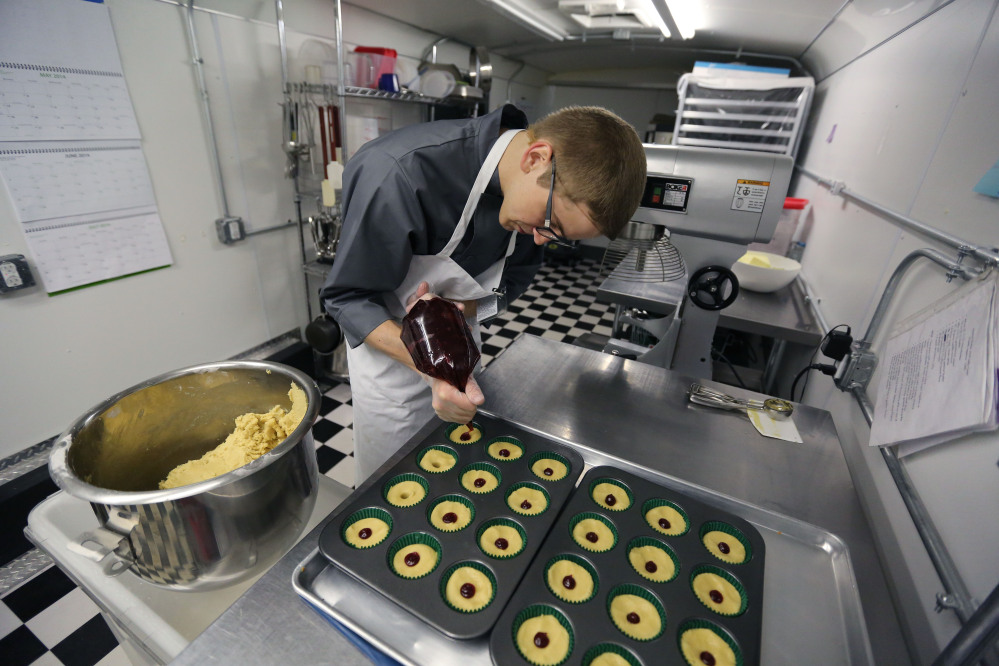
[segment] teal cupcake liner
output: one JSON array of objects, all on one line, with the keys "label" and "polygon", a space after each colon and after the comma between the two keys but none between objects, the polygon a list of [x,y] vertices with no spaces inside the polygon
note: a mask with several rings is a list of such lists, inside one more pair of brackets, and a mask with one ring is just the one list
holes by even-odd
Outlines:
[{"label": "teal cupcake liner", "polygon": [[702,564],[694,567],[689,577],[689,584],[693,592],[694,579],[699,575],[703,573],[709,573],[717,575],[732,584],[740,594],[741,603],[740,607],[736,612],[728,614],[722,613],[715,608],[705,603],[695,592],[694,595],[704,606],[713,612],[723,617],[736,617],[743,614],[746,610],[748,606],[748,594],[744,586],[739,579],[729,572],[716,566],[708,564]]},{"label": "teal cupcake liner", "polygon": [[574,648],[574,632],[570,623],[564,614],[555,607],[544,604],[534,604],[522,610],[515,616],[512,634],[513,642],[522,658],[535,666],[540,666],[532,661],[521,651],[517,638],[518,632],[522,624],[528,620],[545,615],[552,615],[563,628],[568,632],[569,644],[565,657],[560,661],[548,666],[558,666],[566,661],[572,653]]},{"label": "teal cupcake liner", "polygon": [[[390,569],[400,578],[406,580],[416,580],[424,577],[435,571],[440,564],[443,552],[439,541],[430,534],[419,532],[414,532],[400,537],[390,546],[387,558],[387,563]],[[423,544],[429,546],[434,549],[437,554],[437,560],[433,568],[421,576],[411,577],[406,576],[398,572],[393,565],[393,560],[396,554],[402,549],[415,544]]]},{"label": "teal cupcake liner", "polygon": [[[405,473],[396,476],[388,480],[382,487],[382,498],[395,508],[410,508],[419,504],[426,499],[426,497],[429,492],[429,484],[426,479],[417,474],[411,473]],[[388,496],[389,490],[395,485],[405,481],[415,481],[423,487],[424,491],[424,495],[419,501],[409,505],[396,505],[389,501]]]},{"label": "teal cupcake liner", "polygon": [[[564,553],[553,557],[547,562],[544,568],[544,575],[545,583],[549,591],[562,602],[575,605],[586,603],[595,597],[599,588],[599,578],[596,570],[590,562],[576,554]],[[590,595],[585,599],[574,601],[566,599],[559,594],[559,590],[553,588],[548,579],[548,570],[557,563],[566,560],[578,565],[589,573],[593,583],[593,589]]]},{"label": "teal cupcake liner", "polygon": [[[508,507],[520,516],[529,517],[540,516],[549,510],[551,506],[551,497],[547,490],[536,483],[528,481],[523,481],[514,484],[509,487],[504,498]],[[542,511],[535,513],[524,513],[520,507],[514,507],[509,505],[509,499],[513,492],[521,488],[528,488],[539,491],[545,498],[546,506]]]},{"label": "teal cupcake liner", "polygon": [[[499,488],[502,483],[502,474],[498,467],[490,463],[479,462],[470,464],[463,468],[459,474],[459,481],[464,489],[475,494],[481,495],[493,492]],[[497,486],[489,490],[481,490],[474,487],[470,488],[464,485],[463,476],[470,471],[483,471],[488,472],[496,478],[497,482]]]},{"label": "teal cupcake liner", "polygon": [[[497,580],[495,575],[486,565],[473,561],[466,561],[456,563],[447,569],[442,576],[439,588],[441,596],[447,606],[453,610],[465,614],[471,614],[479,612],[485,609],[492,603],[496,596],[497,586]],[[492,594],[488,602],[480,608],[473,610],[467,610],[456,607],[450,603],[447,597],[447,585],[452,575],[458,571],[461,567],[469,567],[477,570],[483,573],[490,581],[492,588]]]},{"label": "teal cupcake liner", "polygon": [[[431,503],[426,512],[426,518],[433,528],[449,534],[461,531],[473,523],[475,519],[475,505],[470,499],[458,494],[449,494],[438,497]],[[451,501],[460,503],[468,508],[470,512],[470,517],[468,522],[464,525],[451,529],[443,528],[432,524],[431,519],[432,512],[438,505],[446,501]]]},{"label": "teal cupcake liner", "polygon": [[753,556],[753,551],[749,539],[739,530],[730,524],[720,521],[709,521],[702,524],[699,533],[699,537],[703,546],[703,541],[706,534],[712,531],[720,531],[730,535],[741,543],[747,553],[744,561],[740,562],[729,562],[719,557],[705,546],[705,549],[714,557],[727,564],[738,566],[750,562]]},{"label": "teal cupcake liner", "polygon": [[522,458],[525,451],[524,443],[518,438],[511,436],[500,436],[491,439],[485,443],[485,447],[488,453],[492,444],[499,443],[508,443],[516,446],[519,450],[519,454],[515,457],[508,457],[496,456],[489,452],[491,458],[500,462],[510,462]]},{"label": "teal cupcake liner", "polygon": [[[445,435],[451,443],[461,445],[469,445],[481,442],[484,434],[479,423],[473,421],[472,425],[474,429],[479,431],[480,435],[478,439],[474,441],[471,441],[471,437],[468,441],[462,441],[459,436],[463,433],[468,432],[467,424],[463,424],[453,423],[448,425],[445,430]],[[458,437],[452,439],[451,434],[458,430]]]},{"label": "teal cupcake liner", "polygon": [[[456,450],[446,445],[432,445],[422,450],[418,457],[418,464],[422,470],[432,474],[441,474],[451,470],[457,463],[459,456]],[[423,458],[431,451],[440,451],[450,455],[455,459],[451,466],[443,469],[436,469],[428,468],[423,466]]]},{"label": "teal cupcake liner", "polygon": [[[393,527],[393,521],[392,517],[386,510],[376,507],[370,507],[353,512],[342,524],[340,531],[341,539],[350,547],[359,550],[365,550],[375,547],[384,541],[391,534]],[[380,540],[363,546],[358,546],[351,543],[346,539],[346,532],[349,527],[355,523],[366,518],[377,518],[387,523],[389,529],[385,536]]]},{"label": "teal cupcake liner", "polygon": [[[620,631],[631,639],[640,642],[648,642],[656,639],[663,635],[666,629],[667,620],[665,608],[660,600],[650,592],[644,588],[633,584],[625,583],[617,586],[610,590],[607,597],[606,606],[607,612],[612,624],[617,627]],[[633,637],[625,633],[613,620],[610,614],[612,604],[615,598],[625,594],[638,596],[651,603],[659,615],[661,622],[660,630],[656,635],[646,639],[641,639]]]},{"label": "teal cupcake liner", "polygon": [[653,526],[646,518],[646,523],[658,532],[667,536],[674,537],[686,535],[690,528],[690,519],[686,512],[681,506],[674,502],[669,500],[658,498],[652,498],[643,503],[641,510],[644,519],[648,512],[655,508],[662,506],[667,506],[677,511],[684,518],[684,529],[680,532],[670,534],[666,534],[660,526]]},{"label": "teal cupcake liner", "polygon": [[744,666],[743,656],[740,647],[731,634],[720,626],[706,620],[696,618],[685,620],[679,627],[677,633],[677,647],[685,661],[691,666],[703,666],[703,664],[692,662],[683,655],[682,646],[682,637],[685,632],[692,629],[709,629],[725,641],[734,652],[736,660],[736,666]]},{"label": "teal cupcake liner", "polygon": [[[630,556],[630,553],[633,548],[648,546],[652,546],[664,551],[673,562],[674,566],[674,571],[672,576],[668,579],[664,581],[653,581],[647,577],[645,573],[639,571],[635,571],[646,580],[653,583],[662,584],[675,580],[679,574],[681,566],[679,559],[675,551],[667,544],[655,538],[644,536],[639,536],[631,540],[628,544],[626,550],[626,554]],[[629,565],[631,564],[629,557]]]},{"label": "teal cupcake liner", "polygon": [[[591,552],[607,552],[613,549],[618,544],[619,537],[616,525],[603,515],[591,512],[583,512],[573,517],[569,523],[569,535],[577,545]],[[601,522],[609,528],[614,538],[613,544],[608,548],[604,550],[596,550],[588,545],[577,542],[573,536],[573,531],[578,523],[586,519],[595,519]]]},{"label": "teal cupcake liner", "polygon": [[[590,484],[588,493],[590,498],[602,508],[611,511],[619,512],[627,509],[634,505],[635,499],[633,493],[629,487],[622,482],[612,478],[606,477],[594,479]],[[593,496],[596,486],[603,483],[608,483],[620,488],[626,493],[629,500],[628,506],[621,508],[608,507],[596,501]]]},{"label": "teal cupcake liner", "polygon": [[[486,521],[480,525],[476,533],[476,544],[478,544],[481,552],[488,557],[499,560],[504,560],[509,559],[518,555],[526,548],[527,542],[527,533],[524,527],[515,521],[505,518],[495,518]],[[500,525],[512,527],[520,534],[523,546],[518,551],[500,556],[489,553],[484,550],[481,545],[481,539],[484,532],[490,527]]]},{"label": "teal cupcake liner", "polygon": [[[533,455],[530,459],[528,465],[537,478],[550,483],[554,483],[571,478],[572,468],[571,464],[568,459],[561,455],[553,452],[540,452]],[[556,479],[537,474],[533,469],[536,462],[545,459],[549,459],[557,461],[566,466],[566,473],[563,477]]]},{"label": "teal cupcake liner", "polygon": [[641,662],[630,651],[619,645],[612,643],[601,643],[590,648],[584,655],[582,661],[582,666],[590,666],[595,659],[604,654],[612,653],[621,657],[628,662],[629,666],[642,666]]}]

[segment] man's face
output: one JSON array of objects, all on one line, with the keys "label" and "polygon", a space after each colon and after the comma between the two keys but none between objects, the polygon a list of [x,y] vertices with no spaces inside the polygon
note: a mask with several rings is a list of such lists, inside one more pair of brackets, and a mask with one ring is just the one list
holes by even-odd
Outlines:
[{"label": "man's face", "polygon": [[[538,184],[538,177],[547,170],[547,161],[539,162],[528,170],[520,173],[510,192],[505,192],[499,218],[501,226],[507,230],[532,235],[537,246],[550,242],[535,230],[544,226],[548,199],[550,190],[549,186]],[[601,233],[592,222],[586,209],[576,205],[556,193],[552,199],[552,229],[569,240],[579,240],[598,237]]]}]

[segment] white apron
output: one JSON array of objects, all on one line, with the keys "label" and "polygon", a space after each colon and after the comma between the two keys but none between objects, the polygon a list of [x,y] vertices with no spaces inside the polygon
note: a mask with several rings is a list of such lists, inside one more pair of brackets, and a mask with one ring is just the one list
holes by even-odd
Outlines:
[{"label": "white apron", "polygon": [[[430,388],[417,373],[383,353],[362,344],[353,349],[347,344],[347,354],[352,396],[355,471],[355,488],[370,476],[435,415]],[[450,258],[464,236],[481,195],[485,190],[507,146],[519,130],[508,130],[502,134],[491,149],[476,178],[458,223],[448,244],[436,255],[418,255],[413,257],[406,276],[399,288],[391,294],[385,294],[385,303],[394,318],[401,319],[406,314],[405,303],[423,281],[430,282],[432,293],[457,301],[476,300],[490,296],[499,285],[506,258],[513,252],[517,233],[512,232],[505,256],[474,278]],[[481,349],[481,334],[477,322],[469,322],[476,343]]]}]

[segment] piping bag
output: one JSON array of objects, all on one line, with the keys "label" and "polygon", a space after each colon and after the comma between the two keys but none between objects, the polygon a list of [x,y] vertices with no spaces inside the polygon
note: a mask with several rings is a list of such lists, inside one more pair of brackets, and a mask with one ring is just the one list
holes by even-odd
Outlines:
[{"label": "piping bag", "polygon": [[[464,393],[467,382],[480,358],[480,354],[461,310],[450,300],[438,297],[417,301],[402,321],[401,338],[419,371],[433,378],[445,381]],[[473,428],[470,422],[467,426],[470,434]]]}]

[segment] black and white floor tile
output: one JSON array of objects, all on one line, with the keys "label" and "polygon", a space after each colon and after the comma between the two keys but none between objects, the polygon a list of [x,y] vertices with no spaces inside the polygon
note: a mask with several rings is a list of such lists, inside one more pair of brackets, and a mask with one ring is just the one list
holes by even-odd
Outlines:
[{"label": "black and white floor tile", "polygon": [[[93,601],[54,565],[0,597],[0,663],[4,666],[126,666],[130,663]],[[526,333],[569,343],[587,333],[610,336],[613,317],[613,306],[595,301],[599,264],[581,258],[578,262],[542,266],[530,288],[501,315],[483,330],[482,363],[486,365],[501,354],[521,333]],[[354,471],[351,393],[349,383],[338,383],[325,387],[321,415],[313,428],[320,473],[349,486],[354,486]],[[22,522],[6,527],[19,537],[24,526]]]}]

